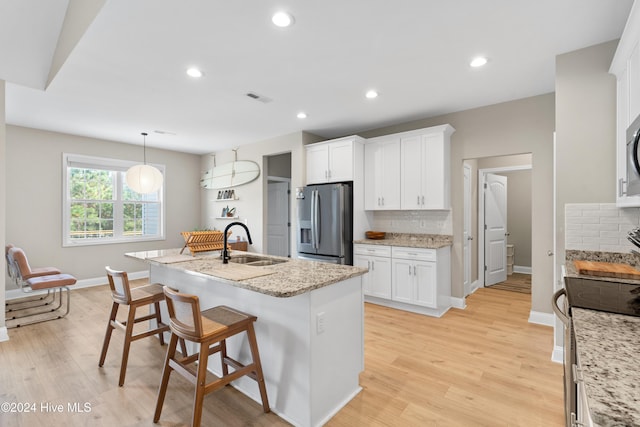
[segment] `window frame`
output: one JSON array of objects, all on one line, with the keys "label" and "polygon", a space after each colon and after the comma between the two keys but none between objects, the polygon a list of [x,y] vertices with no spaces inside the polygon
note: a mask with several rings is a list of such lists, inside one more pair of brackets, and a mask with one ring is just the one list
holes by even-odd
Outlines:
[{"label": "window frame", "polygon": [[[121,172],[125,172],[132,166],[139,164],[141,162],[67,153],[63,153],[62,162],[62,247],[92,246],[97,245],[130,243],[165,240],[166,228],[165,181],[160,189],[156,203],[160,203],[159,235],[138,237],[132,236],[126,237],[122,235],[124,227],[124,204],[131,202],[135,203],[139,201],[122,199],[124,176],[120,180]],[[113,237],[108,237],[81,239],[72,239],[69,234],[71,222],[71,203],[69,183],[69,168],[73,165],[80,167],[100,169],[116,172],[116,178],[113,203]],[[165,175],[165,165],[147,163],[159,169],[164,178]]]}]

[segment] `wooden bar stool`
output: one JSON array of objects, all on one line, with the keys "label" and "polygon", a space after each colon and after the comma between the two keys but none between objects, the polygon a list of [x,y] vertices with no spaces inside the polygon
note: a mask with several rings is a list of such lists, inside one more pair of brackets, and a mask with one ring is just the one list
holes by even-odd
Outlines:
[{"label": "wooden bar stool", "polygon": [[[131,288],[128,279],[127,272],[119,271],[106,267],[107,276],[111,290],[113,303],[107,327],[99,363],[99,367],[103,366],[113,330],[117,327],[125,332],[119,383],[119,387],[124,384],[130,346],[131,342],[158,334],[161,345],[164,345],[164,339],[163,332],[169,331],[169,326],[161,322],[160,311],[160,302],[165,299],[162,284],[152,284],[139,287]],[[157,327],[134,335],[133,330],[135,323],[156,319]],[[136,310],[140,307],[149,305],[154,304],[155,313],[151,313],[136,319]],[[120,305],[128,306],[129,310],[126,322],[117,321],[116,316]],[[184,342],[182,342],[182,350],[186,354]]]},{"label": "wooden bar stool", "polygon": [[[193,410],[192,427],[200,427],[204,395],[214,391],[245,375],[253,379],[258,383],[264,412],[270,411],[253,323],[258,319],[254,316],[249,315],[225,306],[218,306],[201,312],[197,296],[180,293],[165,286],[164,290],[170,319],[171,336],[162,375],[154,418],[154,424],[159,421],[170,375],[173,370],[185,377],[196,386],[195,400]],[[252,363],[246,366],[228,356],[226,349],[226,339],[246,330],[252,356]],[[208,356],[220,352],[223,376],[209,383],[206,383]],[[176,359],[176,346],[179,338],[200,344],[200,352],[187,357]],[[198,361],[197,369],[187,366]],[[229,367],[233,368],[233,372],[229,373]]]}]

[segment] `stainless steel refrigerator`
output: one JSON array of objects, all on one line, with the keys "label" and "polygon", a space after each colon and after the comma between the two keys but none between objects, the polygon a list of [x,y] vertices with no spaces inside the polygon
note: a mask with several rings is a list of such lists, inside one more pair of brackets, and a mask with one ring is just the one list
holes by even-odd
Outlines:
[{"label": "stainless steel refrigerator", "polygon": [[330,184],[313,185],[296,189],[296,196],[298,216],[297,223],[297,244],[298,258],[340,264],[352,265],[353,234],[352,227],[353,218],[352,211],[352,188],[350,183],[336,183]]}]

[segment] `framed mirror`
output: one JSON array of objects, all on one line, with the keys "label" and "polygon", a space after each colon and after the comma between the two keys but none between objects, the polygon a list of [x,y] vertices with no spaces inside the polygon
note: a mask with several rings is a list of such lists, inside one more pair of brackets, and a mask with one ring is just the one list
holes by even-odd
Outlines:
[{"label": "framed mirror", "polygon": [[210,189],[220,189],[233,187],[249,183],[258,178],[260,174],[260,169],[258,164],[252,161],[242,160],[222,164],[204,172],[200,181],[203,188]]}]

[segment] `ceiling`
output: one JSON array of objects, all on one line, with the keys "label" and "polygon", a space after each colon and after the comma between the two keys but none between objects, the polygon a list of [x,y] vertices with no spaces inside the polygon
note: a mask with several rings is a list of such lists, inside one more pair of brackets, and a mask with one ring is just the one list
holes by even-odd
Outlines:
[{"label": "ceiling", "polygon": [[[308,1],[276,0],[217,1],[213,0],[1,0],[0,11],[0,78],[6,81],[6,120],[10,124],[142,145],[141,132],[147,131],[147,146],[198,154],[210,153],[304,130],[329,139],[380,127],[554,91],[555,55],[620,38],[633,0],[447,0],[341,0]],[[295,17],[294,25],[285,29],[272,25],[271,14],[283,8]],[[470,68],[469,61],[478,54],[487,56],[490,62],[482,68]],[[196,65],[206,74],[198,80],[186,76],[185,70]],[[364,98],[370,88],[380,92],[376,99]],[[268,101],[251,99],[245,94],[256,93]],[[295,117],[300,110],[308,113],[306,120]]]}]

